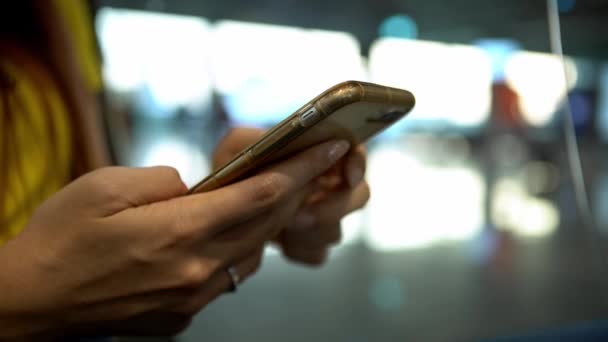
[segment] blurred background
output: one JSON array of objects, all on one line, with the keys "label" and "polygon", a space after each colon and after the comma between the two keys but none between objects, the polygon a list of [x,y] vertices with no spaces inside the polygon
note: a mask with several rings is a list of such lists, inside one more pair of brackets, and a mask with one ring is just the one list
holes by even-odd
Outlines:
[{"label": "blurred background", "polygon": [[[134,1],[96,0],[94,8],[107,91],[106,100],[110,131],[117,161],[128,166],[169,165],[176,167],[187,184],[193,185],[210,171],[209,157],[221,136],[233,125],[270,127],[330,86],[350,78],[411,90],[418,100],[410,116],[369,143],[368,179],[373,195],[367,208],[344,219],[344,240],[322,269],[306,269],[287,263],[270,248],[261,271],[235,294],[216,301],[197,317],[190,329],[177,338],[181,341],[312,341],[476,341],[572,326],[600,325],[608,316],[606,258],[608,254],[608,159],[604,160],[608,135],[608,3],[601,0],[559,0],[565,62],[550,53],[546,3],[542,1],[472,0],[454,2],[434,0],[306,1],[276,0],[171,1],[159,0]],[[577,207],[564,136],[564,102],[569,97],[595,227],[584,227]]]}]

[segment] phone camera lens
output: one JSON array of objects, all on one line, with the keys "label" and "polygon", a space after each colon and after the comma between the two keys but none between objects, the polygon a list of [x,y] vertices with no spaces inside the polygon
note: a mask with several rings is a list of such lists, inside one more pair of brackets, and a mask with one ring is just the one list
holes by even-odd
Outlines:
[{"label": "phone camera lens", "polygon": [[385,114],[381,117],[381,120],[387,122],[393,121],[399,118],[402,114],[402,112],[398,111],[392,111]]},{"label": "phone camera lens", "polygon": [[370,118],[367,119],[367,122],[376,123],[380,123],[384,124],[386,123],[390,123],[398,119],[403,116],[404,112],[402,111],[395,110]]}]

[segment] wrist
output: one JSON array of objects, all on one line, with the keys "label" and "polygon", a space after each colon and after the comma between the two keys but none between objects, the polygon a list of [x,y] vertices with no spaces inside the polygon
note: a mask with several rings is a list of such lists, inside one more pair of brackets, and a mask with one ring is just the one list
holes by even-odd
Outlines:
[{"label": "wrist", "polygon": [[34,339],[39,340],[41,336],[52,329],[50,314],[37,308],[36,297],[40,297],[41,290],[37,293],[31,291],[44,287],[45,282],[33,276],[35,272],[29,262],[27,255],[31,249],[20,246],[16,238],[0,246],[0,292],[1,296],[0,303],[0,340],[29,340]]}]

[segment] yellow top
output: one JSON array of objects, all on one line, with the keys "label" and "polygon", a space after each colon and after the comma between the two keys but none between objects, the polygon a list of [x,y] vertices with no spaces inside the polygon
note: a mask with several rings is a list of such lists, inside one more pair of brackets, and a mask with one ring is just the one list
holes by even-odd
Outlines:
[{"label": "yellow top", "polygon": [[[34,56],[18,49],[9,49],[9,54],[0,57],[1,70],[5,72],[12,85],[6,94],[0,94],[0,133],[6,132],[7,136],[0,138],[0,159],[7,174],[5,191],[1,191],[0,195],[6,194],[0,204],[4,204],[4,210],[0,211],[0,244],[19,233],[27,223],[33,211],[39,204],[70,181],[72,158],[72,127],[67,106],[57,84],[49,72]],[[101,89],[101,79],[95,47],[94,34],[91,29],[91,20],[85,1],[61,0],[53,0],[70,33],[85,83],[93,92]]]},{"label": "yellow top", "polygon": [[64,20],[64,23],[68,29],[79,63],[80,72],[84,78],[85,83],[91,91],[96,92],[101,91],[103,85],[100,70],[100,62],[97,55],[95,34],[92,29],[92,20],[86,0],[53,0],[55,6]]}]

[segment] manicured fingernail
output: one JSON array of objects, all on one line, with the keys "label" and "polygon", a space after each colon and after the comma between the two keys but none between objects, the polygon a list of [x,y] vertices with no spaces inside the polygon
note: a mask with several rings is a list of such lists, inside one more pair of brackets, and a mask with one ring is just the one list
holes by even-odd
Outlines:
[{"label": "manicured fingernail", "polygon": [[348,171],[348,181],[351,188],[354,188],[361,181],[363,177],[363,173],[362,169],[358,167],[353,167],[355,168],[350,168]]},{"label": "manicured fingernail", "polygon": [[294,220],[293,227],[292,225],[293,230],[308,230],[312,228],[315,224],[316,220],[315,216],[313,215],[309,212],[305,210],[300,210],[302,211],[298,212]]},{"label": "manicured fingernail", "polygon": [[345,140],[341,140],[332,145],[331,147],[328,155],[330,162],[334,163],[347,153],[350,147],[350,143]]}]

